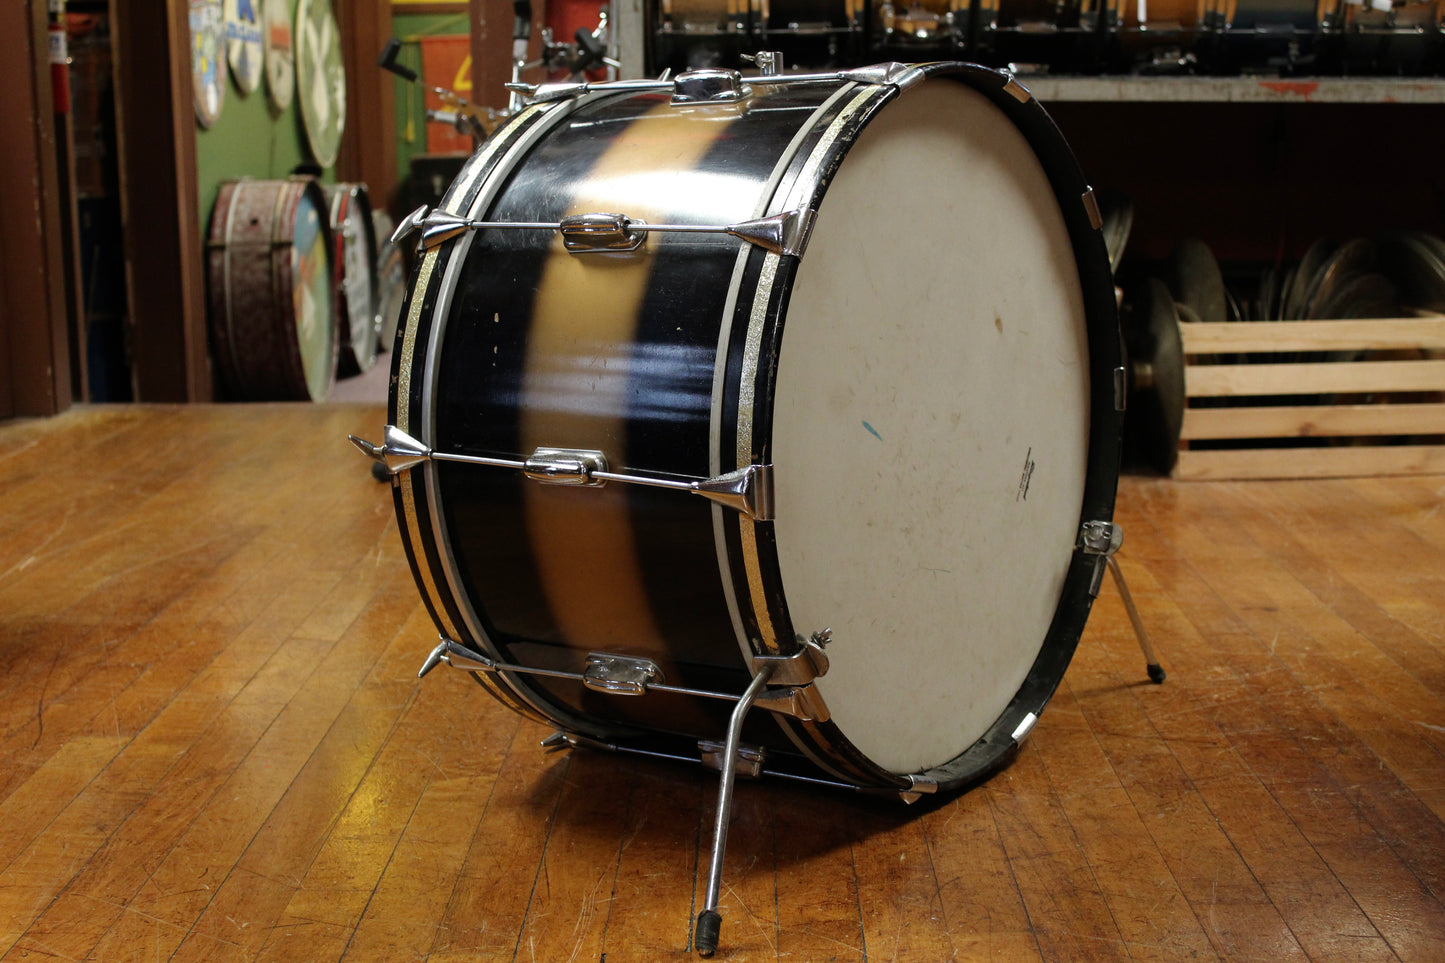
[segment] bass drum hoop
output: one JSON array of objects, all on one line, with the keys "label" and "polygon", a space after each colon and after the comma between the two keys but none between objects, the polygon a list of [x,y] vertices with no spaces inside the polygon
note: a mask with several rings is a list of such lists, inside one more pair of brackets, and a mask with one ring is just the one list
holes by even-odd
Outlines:
[{"label": "bass drum hoop", "polygon": [[[1071,242],[1079,276],[1087,334],[1090,393],[1089,438],[1079,524],[1112,521],[1119,471],[1122,400],[1116,389],[1122,370],[1122,352],[1112,280],[1096,200],[1068,145],[1044,108],[1010,73],[972,64],[950,62],[918,65],[923,76],[960,82],[981,94],[1004,113],[1032,149],[1052,188]],[[980,782],[1009,762],[1059,685],[1081,637],[1104,565],[1103,558],[1085,551],[1079,542],[1074,550],[1053,616],[1039,652],[1019,688],[995,722],[978,739],[951,760],[908,776],[882,768],[854,747],[834,723],[801,722],[779,715],[779,724],[800,750],[822,769],[849,783],[906,789],[918,785],[952,792]],[[872,101],[821,170],[836,172],[864,129],[892,99]],[[780,310],[785,312],[795,271],[779,271]],[[809,206],[816,210],[829,187],[824,177],[815,186]],[[798,196],[796,187],[784,181],[774,197]],[[739,594],[747,592],[745,580],[735,575]],[[769,587],[782,595],[776,578]]]}]

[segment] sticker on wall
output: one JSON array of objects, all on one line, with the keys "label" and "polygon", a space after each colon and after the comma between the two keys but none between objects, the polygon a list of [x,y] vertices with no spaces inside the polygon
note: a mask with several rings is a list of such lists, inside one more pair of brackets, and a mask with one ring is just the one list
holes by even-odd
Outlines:
[{"label": "sticker on wall", "polygon": [[338,155],[345,120],[346,104],[346,83],[338,30],[330,0],[300,0],[297,11],[296,30],[296,76],[302,116],[313,156],[322,168],[333,166]]},{"label": "sticker on wall", "polygon": [[264,5],[263,17],[264,21],[265,68],[268,94],[273,105],[279,110],[284,111],[291,105],[295,91],[295,62],[291,0],[269,0]]},{"label": "sticker on wall", "polygon": [[190,0],[189,6],[194,96],[195,107],[198,121],[203,127],[210,128],[220,115],[224,102],[226,87],[226,65],[224,12],[221,0]]},{"label": "sticker on wall", "polygon": [[224,0],[225,24],[228,60],[237,86],[246,95],[257,89],[262,76],[264,53],[262,37],[262,23],[261,10],[264,0]]}]

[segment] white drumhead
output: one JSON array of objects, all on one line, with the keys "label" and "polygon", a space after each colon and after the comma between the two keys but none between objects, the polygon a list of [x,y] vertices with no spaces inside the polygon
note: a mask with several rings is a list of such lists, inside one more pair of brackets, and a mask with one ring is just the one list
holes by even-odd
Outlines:
[{"label": "white drumhead", "polygon": [[773,441],[777,543],[785,600],[798,633],[832,628],[831,670],[816,683],[842,733],[879,766],[898,773],[917,772],[949,761],[977,740],[1002,714],[1038,654],[1055,611],[1078,533],[1088,448],[1089,378],[1085,315],[1076,262],[1055,195],[1032,149],[1010,120],[981,94],[960,84],[935,79],[905,93],[864,130],[826,194],[787,309],[776,383]]}]

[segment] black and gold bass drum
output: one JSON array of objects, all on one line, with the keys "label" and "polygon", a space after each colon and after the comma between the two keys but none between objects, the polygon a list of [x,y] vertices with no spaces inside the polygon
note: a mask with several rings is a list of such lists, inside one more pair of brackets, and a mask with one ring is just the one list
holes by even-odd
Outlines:
[{"label": "black and gold bass drum", "polygon": [[887,65],[832,74],[740,78],[734,71],[696,71],[669,81],[600,85],[523,108],[471,158],[436,212],[408,219],[422,237],[395,353],[387,449],[402,536],[447,657],[519,711],[557,726],[569,742],[707,762],[746,688],[760,692],[742,734],[754,770],[906,795],[965,786],[1004,764],[1041,714],[1075,650],[1103,570],[1117,483],[1121,359],[1112,283],[1093,194],[1045,110],[1008,74],[963,64]]}]

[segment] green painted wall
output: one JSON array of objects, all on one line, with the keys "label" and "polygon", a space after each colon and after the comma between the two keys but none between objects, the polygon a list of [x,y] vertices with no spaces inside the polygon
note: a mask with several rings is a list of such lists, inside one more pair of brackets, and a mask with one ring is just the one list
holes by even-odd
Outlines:
[{"label": "green painted wall", "polygon": [[[207,226],[221,182],[245,176],[261,179],[285,178],[299,163],[313,163],[302,124],[298,99],[294,97],[291,104],[284,112],[276,110],[267,93],[265,78],[257,89],[248,95],[243,94],[230,78],[222,110],[214,125],[208,130],[197,125],[197,158],[199,205]],[[290,4],[293,21],[297,0],[268,0]],[[326,170],[322,180],[334,181],[334,171]]]},{"label": "green painted wall", "polygon": [[[403,181],[407,176],[412,155],[426,152],[426,128],[424,92],[421,86],[396,78],[396,114],[398,178]],[[465,35],[470,30],[466,13],[451,15],[419,15],[394,12],[393,21],[394,35],[403,41],[398,61],[421,74],[421,51],[417,38],[424,36]]]},{"label": "green painted wall", "polygon": [[[230,78],[224,104],[216,123],[208,130],[197,125],[198,201],[207,225],[221,182],[245,176],[265,179],[286,178],[299,163],[314,163],[307,143],[297,98],[284,112],[276,110],[266,92],[265,82],[252,94],[244,95]],[[373,200],[393,196],[406,176],[412,155],[425,152],[426,128],[423,88],[395,77],[398,183],[384,193],[371,184]],[[421,57],[418,36],[465,35],[468,31],[467,14],[422,15],[397,13],[394,17],[394,34],[404,42],[399,61],[420,73]],[[327,169],[321,179],[334,183],[334,170]],[[293,18],[297,0],[267,0],[290,3]]]}]

